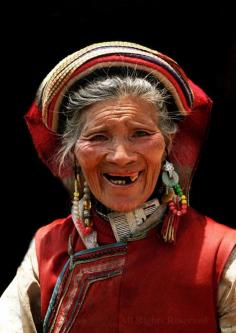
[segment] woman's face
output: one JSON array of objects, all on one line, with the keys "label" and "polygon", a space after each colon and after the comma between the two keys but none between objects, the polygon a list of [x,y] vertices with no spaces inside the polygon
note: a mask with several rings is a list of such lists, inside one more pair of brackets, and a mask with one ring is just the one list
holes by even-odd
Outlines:
[{"label": "woman's face", "polygon": [[156,184],[161,168],[162,160],[165,149],[165,143],[164,138],[158,126],[158,114],[154,106],[140,98],[128,96],[124,96],[93,104],[86,109],[83,114],[84,125],[80,137],[76,142],[75,153],[78,162],[81,167],[84,176],[92,193],[101,203],[115,211],[125,212],[133,210],[146,201],[152,193]]}]

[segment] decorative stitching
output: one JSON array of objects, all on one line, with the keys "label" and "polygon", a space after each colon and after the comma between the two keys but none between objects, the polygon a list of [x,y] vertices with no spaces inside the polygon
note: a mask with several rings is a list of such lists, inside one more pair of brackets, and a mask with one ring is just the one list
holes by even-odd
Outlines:
[{"label": "decorative stitching", "polygon": [[[127,251],[127,245],[124,243],[117,243],[98,247],[100,248],[83,250],[74,254],[73,261],[73,270],[69,269],[70,258],[65,264],[59,276],[52,295],[45,318],[43,328],[43,333],[50,332],[58,332],[68,332],[68,330],[74,322],[73,315],[77,316],[82,306],[88,289],[91,284],[97,281],[109,278],[122,274],[124,264],[125,260],[124,256]],[[67,318],[66,327],[63,321],[73,307],[72,314],[69,315],[69,322]],[[70,293],[70,300],[69,304],[63,304],[63,302],[68,295]],[[107,260],[106,262],[102,262],[102,260]],[[60,311],[61,309],[63,312],[61,315]],[[101,261],[100,265],[97,261]],[[89,263],[89,267],[85,265]],[[54,327],[59,324],[59,327]]]}]

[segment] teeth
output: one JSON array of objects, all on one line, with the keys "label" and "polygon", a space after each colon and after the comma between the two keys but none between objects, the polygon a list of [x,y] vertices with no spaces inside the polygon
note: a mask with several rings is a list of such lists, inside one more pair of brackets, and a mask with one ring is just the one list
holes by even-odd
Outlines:
[{"label": "teeth", "polygon": [[109,181],[117,185],[125,185],[126,183],[126,181],[124,180],[111,180]]},{"label": "teeth", "polygon": [[[120,177],[116,174],[108,174],[107,173],[108,177],[106,177],[110,182],[116,185],[125,185],[130,183],[134,183],[138,178],[139,177],[139,173],[137,172],[130,175],[120,175]],[[119,178],[117,179],[112,179],[112,177],[115,178]],[[127,179],[128,177],[130,180],[129,182]],[[123,179],[118,179],[120,178],[125,178]]]},{"label": "teeth", "polygon": [[130,177],[131,181],[134,182],[138,177],[138,175],[137,175]]}]

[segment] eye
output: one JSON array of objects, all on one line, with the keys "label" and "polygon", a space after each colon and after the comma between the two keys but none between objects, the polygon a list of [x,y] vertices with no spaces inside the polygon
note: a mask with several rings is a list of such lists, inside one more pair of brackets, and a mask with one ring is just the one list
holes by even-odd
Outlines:
[{"label": "eye", "polygon": [[96,141],[100,142],[102,141],[106,141],[107,139],[107,137],[106,136],[101,134],[96,134],[98,135],[94,135],[90,137],[89,136],[89,141],[93,141],[92,142]]},{"label": "eye", "polygon": [[150,133],[144,130],[136,130],[133,135],[135,137],[142,137],[152,135]]}]

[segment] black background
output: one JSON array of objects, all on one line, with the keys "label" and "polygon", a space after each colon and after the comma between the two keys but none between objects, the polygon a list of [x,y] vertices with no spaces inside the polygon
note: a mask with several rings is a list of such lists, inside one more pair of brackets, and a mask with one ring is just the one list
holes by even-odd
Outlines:
[{"label": "black background", "polygon": [[20,263],[36,230],[54,219],[69,214],[70,198],[58,180],[54,178],[38,158],[33,146],[27,129],[23,117],[33,101],[38,86],[47,73],[65,56],[91,43],[112,40],[125,40],[139,43],[158,50],[174,58],[183,67],[190,78],[204,89],[213,100],[212,124],[192,186],[191,197],[192,206],[224,224],[235,227],[234,211],[235,207],[234,191],[235,165],[232,161],[235,151],[235,143],[236,37],[236,27],[233,16],[234,10],[226,3],[206,9],[204,4],[191,1],[191,8],[180,3],[152,1],[92,1],[72,3],[67,1],[66,5],[37,3],[25,6],[8,3],[9,8],[4,14],[6,22],[2,28],[1,52],[3,57],[1,76],[3,85],[1,102],[2,106],[2,140],[1,151],[2,181],[1,261],[0,292],[4,290],[15,274],[17,267]]}]

